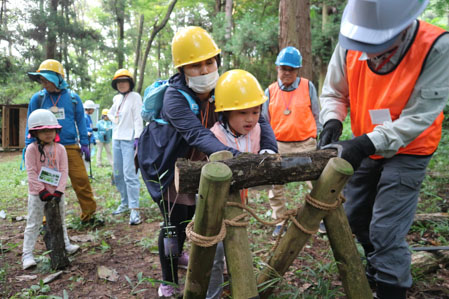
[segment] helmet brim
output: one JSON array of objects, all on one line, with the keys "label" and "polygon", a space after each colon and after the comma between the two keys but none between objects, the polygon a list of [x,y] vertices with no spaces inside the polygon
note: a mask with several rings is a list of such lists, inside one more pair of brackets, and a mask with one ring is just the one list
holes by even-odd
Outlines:
[{"label": "helmet brim", "polygon": [[60,125],[48,125],[44,126],[41,126],[30,128],[29,127],[29,131],[34,131],[46,129],[60,129],[63,127]]},{"label": "helmet brim", "polygon": [[278,62],[274,64],[276,64],[276,66],[288,66],[293,68],[298,69],[302,67],[301,65],[297,65],[296,63],[296,65],[291,63],[282,62]]},{"label": "helmet brim", "polygon": [[358,41],[349,38],[339,33],[339,42],[340,46],[344,48],[344,49],[365,52],[369,54],[376,53],[380,53],[379,54],[384,52],[391,48],[394,44],[399,35],[400,34],[398,34],[391,39],[387,41],[380,44],[371,44]]}]

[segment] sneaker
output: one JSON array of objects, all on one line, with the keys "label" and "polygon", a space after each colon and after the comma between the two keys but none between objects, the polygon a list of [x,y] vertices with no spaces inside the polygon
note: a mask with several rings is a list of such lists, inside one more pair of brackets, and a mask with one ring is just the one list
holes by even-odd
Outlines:
[{"label": "sneaker", "polygon": [[323,221],[321,221],[320,224],[318,231],[318,232],[322,234],[326,234],[326,228]]},{"label": "sneaker", "polygon": [[189,256],[187,252],[183,252],[179,258],[178,259],[178,268],[186,269],[188,268]]},{"label": "sneaker", "polygon": [[116,215],[129,211],[128,210],[128,206],[121,204],[120,204],[116,210],[111,214]]},{"label": "sneaker", "polygon": [[158,292],[159,298],[164,298],[177,299],[180,294],[180,292],[178,288],[174,287],[175,286],[161,284],[158,289]]},{"label": "sneaker", "polygon": [[79,250],[80,246],[78,245],[73,244],[69,244],[69,245],[65,247],[66,252],[70,255],[74,254],[75,252]]},{"label": "sneaker", "polygon": [[141,222],[140,216],[138,210],[134,209],[132,209],[130,215],[129,224],[132,225],[136,225],[141,224],[142,220]]},{"label": "sneaker", "polygon": [[[278,237],[281,232],[282,225],[276,225],[274,230],[272,234],[273,237]],[[282,233],[282,234],[285,233],[286,229],[284,229]]]},{"label": "sneaker", "polygon": [[32,254],[27,254],[22,257],[23,269],[24,270],[25,270],[34,266],[36,266],[36,262]]}]

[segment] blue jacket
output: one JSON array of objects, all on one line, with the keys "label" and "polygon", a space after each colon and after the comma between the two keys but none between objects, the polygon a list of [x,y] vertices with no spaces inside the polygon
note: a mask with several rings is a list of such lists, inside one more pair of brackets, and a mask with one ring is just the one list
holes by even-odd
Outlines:
[{"label": "blue jacket", "polygon": [[99,142],[108,143],[110,143],[112,140],[112,123],[111,121],[107,121],[103,119],[102,119],[98,121],[97,126],[98,129],[97,134],[97,138]]},{"label": "blue jacket", "polygon": [[90,115],[86,113],[85,112],[85,117],[86,127],[88,134],[91,133],[91,136],[87,138],[89,138],[89,143],[94,144],[95,142],[95,137],[93,133],[93,123]]},{"label": "blue jacket", "polygon": [[[218,151],[225,150],[230,151],[235,155],[239,153],[237,150],[226,146],[219,141],[210,130],[204,127],[201,122],[201,114],[206,114],[207,107],[209,110],[207,127],[212,127],[219,115],[214,112],[215,106],[213,102],[209,104],[200,101],[192,90],[186,84],[184,75],[179,73],[169,78],[170,85],[165,92],[163,105],[160,116],[170,124],[166,125],[151,121],[145,128],[139,139],[138,154],[139,165],[143,179],[152,198],[157,202],[162,198],[162,194],[173,181],[175,161],[179,158],[186,158],[193,148],[208,155]],[[275,137],[270,125],[261,117],[259,121],[261,128],[261,149],[270,149],[277,153],[277,145]],[[198,117],[192,112],[186,99],[178,90],[180,89],[188,93],[199,104],[201,113]]]},{"label": "blue jacket", "polygon": [[[57,103],[57,108],[64,108],[65,119],[58,119],[59,124],[62,126],[61,130],[59,134],[60,138],[60,143],[63,145],[70,145],[80,143],[83,145],[88,145],[88,140],[83,105],[79,96],[75,94],[73,99],[77,104],[72,103],[72,96],[70,90],[64,89],[59,93],[52,93],[50,94],[44,89],[36,93],[32,96],[28,107],[27,117],[35,110],[40,108],[44,109],[48,109],[53,106],[52,98],[55,103],[60,95],[59,101]],[[28,138],[28,124],[27,122],[26,131],[26,138],[25,143],[27,145],[35,141],[35,138]],[[43,92],[44,98],[42,102],[42,106],[39,106],[40,93]],[[79,137],[77,132],[78,127]],[[52,100],[50,97],[51,94]]]}]

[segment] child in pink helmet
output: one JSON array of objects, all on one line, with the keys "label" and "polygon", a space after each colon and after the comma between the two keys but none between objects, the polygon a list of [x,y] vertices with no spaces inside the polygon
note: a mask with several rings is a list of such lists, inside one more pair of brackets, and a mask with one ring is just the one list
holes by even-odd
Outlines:
[{"label": "child in pink helmet", "polygon": [[64,195],[68,174],[68,162],[65,147],[55,142],[58,138],[57,134],[61,127],[53,113],[45,109],[37,109],[30,114],[28,120],[29,134],[37,139],[26,148],[25,161],[28,177],[29,194],[28,199],[28,210],[27,223],[24,234],[24,239],[22,259],[23,268],[24,270],[36,265],[33,255],[34,248],[39,232],[39,228],[41,224],[44,213],[44,207],[46,203],[54,198],[59,202],[59,206],[63,231],[65,246],[66,251],[70,254],[74,253],[79,249],[79,245],[72,245],[69,240],[64,219]]}]

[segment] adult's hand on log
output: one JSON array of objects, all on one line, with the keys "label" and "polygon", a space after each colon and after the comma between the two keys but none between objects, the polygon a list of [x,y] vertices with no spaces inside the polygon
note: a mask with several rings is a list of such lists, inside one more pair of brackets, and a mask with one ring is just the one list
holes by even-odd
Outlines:
[{"label": "adult's hand on log", "polygon": [[317,147],[317,149],[320,149],[326,145],[333,143],[338,141],[342,133],[342,129],[343,127],[342,122],[336,119],[331,119],[326,122],[320,135]]},{"label": "adult's hand on log", "polygon": [[354,138],[350,140],[342,141],[330,144],[323,147],[325,149],[334,148],[338,150],[338,156],[344,159],[350,163],[353,167],[354,171],[358,169],[363,159],[375,153],[375,148],[369,137],[365,134]]}]

